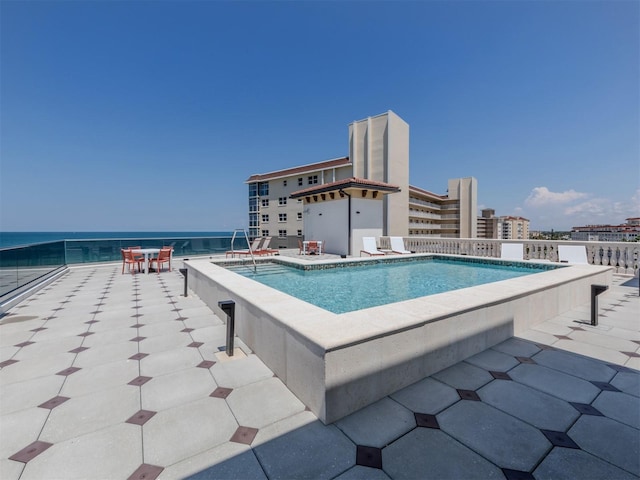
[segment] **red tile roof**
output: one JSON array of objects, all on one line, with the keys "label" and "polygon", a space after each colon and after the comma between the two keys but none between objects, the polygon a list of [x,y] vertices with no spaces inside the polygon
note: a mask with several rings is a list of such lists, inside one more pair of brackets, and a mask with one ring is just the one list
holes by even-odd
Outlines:
[{"label": "red tile roof", "polygon": [[398,186],[382,182],[354,177],[329,183],[317,185],[294,192],[290,195],[291,198],[295,198],[314,193],[319,193],[338,190],[346,188],[350,188],[373,189],[393,193],[401,190]]},{"label": "red tile roof", "polygon": [[300,174],[333,168],[352,165],[350,161],[349,157],[344,157],[340,158],[291,168],[275,171],[263,174],[255,174],[250,176],[244,183],[250,183],[258,181],[263,181],[271,179],[284,177],[297,174]]}]

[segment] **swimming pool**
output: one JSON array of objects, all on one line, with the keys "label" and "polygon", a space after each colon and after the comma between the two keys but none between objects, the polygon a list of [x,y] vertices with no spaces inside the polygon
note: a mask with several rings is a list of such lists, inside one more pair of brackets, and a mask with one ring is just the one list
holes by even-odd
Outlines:
[{"label": "swimming pool", "polygon": [[432,258],[416,258],[408,261],[353,263],[332,264],[330,268],[310,269],[297,268],[273,262],[258,264],[255,270],[252,265],[228,266],[229,270],[334,313],[339,314],[407,300],[532,274],[559,267],[550,265],[468,261],[458,259]]},{"label": "swimming pool", "polygon": [[[570,309],[588,302],[592,284],[610,285],[612,268],[599,266],[546,264],[548,268],[539,268],[532,262],[512,262],[531,269],[534,274],[337,314],[227,269],[232,262],[224,259],[213,263],[208,259],[185,260],[189,289],[202,300],[223,320],[227,317],[220,307],[220,302],[233,302],[235,309],[235,333],[322,422],[331,423],[398,390],[484,350]],[[301,259],[282,257],[276,261],[303,269],[343,268],[352,263],[362,266],[377,263],[415,261],[418,257],[459,259],[467,263],[510,263],[481,257],[417,254],[380,259],[350,258],[336,262],[325,260],[310,262]]]}]

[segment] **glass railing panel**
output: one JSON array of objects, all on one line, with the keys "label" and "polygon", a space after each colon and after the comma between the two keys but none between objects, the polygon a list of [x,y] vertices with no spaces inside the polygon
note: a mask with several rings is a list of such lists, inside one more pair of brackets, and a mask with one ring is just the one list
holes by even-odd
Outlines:
[{"label": "glass railing panel", "polygon": [[[66,240],[66,246],[67,264],[106,262],[122,260],[121,249],[130,247],[153,248],[172,247],[174,257],[182,257],[221,254],[231,249],[231,237],[227,236],[220,237],[143,238],[83,240]],[[249,248],[244,235],[235,237],[234,244],[235,250]]]},{"label": "glass railing panel", "polygon": [[64,242],[60,241],[10,248],[0,249],[0,297],[29,284],[40,278],[65,265],[65,259]]}]

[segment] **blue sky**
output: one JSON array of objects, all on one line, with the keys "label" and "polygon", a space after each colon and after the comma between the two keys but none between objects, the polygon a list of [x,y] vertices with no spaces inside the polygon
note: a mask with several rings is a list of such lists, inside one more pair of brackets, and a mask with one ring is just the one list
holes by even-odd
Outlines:
[{"label": "blue sky", "polygon": [[245,227],[248,219],[247,178],[251,175],[348,155],[348,123],[392,109],[410,125],[410,181],[414,186],[445,194],[448,178],[472,176],[478,178],[479,206],[494,208],[497,215],[522,215],[531,220],[531,229],[567,229],[574,225],[620,223],[629,216],[640,216],[640,3],[636,1],[268,2],[161,1],[26,2],[1,0],[0,5],[0,226],[1,230],[104,231],[214,231]]}]

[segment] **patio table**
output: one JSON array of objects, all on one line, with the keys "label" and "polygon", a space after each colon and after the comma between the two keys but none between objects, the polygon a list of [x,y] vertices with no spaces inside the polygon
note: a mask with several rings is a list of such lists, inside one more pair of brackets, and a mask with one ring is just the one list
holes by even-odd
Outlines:
[{"label": "patio table", "polygon": [[141,249],[136,249],[131,251],[134,253],[142,254],[144,255],[145,263],[144,265],[145,269],[145,273],[148,274],[149,272],[149,260],[152,254],[157,254],[161,251],[160,250],[159,248],[145,248]]}]

